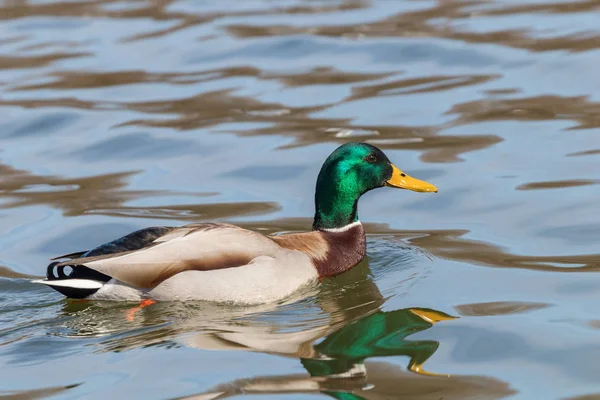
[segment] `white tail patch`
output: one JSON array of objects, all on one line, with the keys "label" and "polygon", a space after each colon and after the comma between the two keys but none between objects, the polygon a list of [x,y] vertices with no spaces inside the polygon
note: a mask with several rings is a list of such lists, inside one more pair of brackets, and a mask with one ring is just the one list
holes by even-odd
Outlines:
[{"label": "white tail patch", "polygon": [[49,286],[66,287],[74,288],[79,289],[99,289],[105,285],[101,282],[93,280],[81,279],[75,279],[53,280],[47,280],[37,279],[30,282],[35,283],[44,284]]}]

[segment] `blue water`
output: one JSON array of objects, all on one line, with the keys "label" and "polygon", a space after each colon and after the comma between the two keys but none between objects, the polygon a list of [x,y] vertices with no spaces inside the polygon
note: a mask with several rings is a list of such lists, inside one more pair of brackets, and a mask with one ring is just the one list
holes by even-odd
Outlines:
[{"label": "blue water", "polygon": [[[597,1],[266,1],[0,1],[0,394],[24,398],[212,398],[241,397],[371,399],[575,399],[600,393],[595,367],[600,356],[600,313],[596,304],[600,285],[598,177],[600,166],[599,39]],[[310,229],[316,176],[324,159],[338,145],[355,139],[378,145],[399,168],[440,188],[436,196],[383,189],[367,193],[360,202],[360,216],[368,233],[368,259],[353,271],[298,294],[284,303],[245,308],[202,304],[157,304],[143,309],[129,322],[125,314],[132,305],[66,301],[56,292],[29,283],[29,278],[43,275],[51,257],[92,247],[142,227],[222,220],[267,233]]]}]

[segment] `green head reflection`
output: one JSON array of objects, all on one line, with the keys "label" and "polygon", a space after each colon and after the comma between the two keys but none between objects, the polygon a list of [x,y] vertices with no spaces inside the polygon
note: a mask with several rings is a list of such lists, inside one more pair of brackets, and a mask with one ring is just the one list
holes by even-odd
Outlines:
[{"label": "green head reflection", "polygon": [[408,356],[410,360],[408,368],[414,372],[425,373],[422,369],[422,365],[438,348],[440,342],[429,340],[406,340],[409,335],[428,329],[438,321],[456,318],[442,312],[423,308],[411,308],[387,312],[379,311],[350,324],[331,334],[320,343],[313,346],[321,357],[301,360],[304,367],[312,376],[332,376],[349,377],[362,373],[364,359],[375,357],[398,356]]}]

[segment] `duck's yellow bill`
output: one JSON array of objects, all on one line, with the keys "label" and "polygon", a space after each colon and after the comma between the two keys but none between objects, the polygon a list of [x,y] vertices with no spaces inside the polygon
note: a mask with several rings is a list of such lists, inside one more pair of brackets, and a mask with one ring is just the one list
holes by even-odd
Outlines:
[{"label": "duck's yellow bill", "polygon": [[391,165],[393,170],[392,177],[385,183],[389,186],[419,192],[438,192],[437,187],[427,182],[411,177],[400,170],[392,164]]}]

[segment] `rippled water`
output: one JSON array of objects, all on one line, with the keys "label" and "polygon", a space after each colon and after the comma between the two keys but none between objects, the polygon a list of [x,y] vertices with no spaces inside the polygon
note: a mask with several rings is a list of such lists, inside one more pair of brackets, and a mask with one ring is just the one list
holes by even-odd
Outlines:
[{"label": "rippled water", "polygon": [[[599,1],[544,0],[336,1],[50,1],[0,0],[0,396],[19,398],[223,398],[245,394],[254,398],[421,399],[582,399],[600,392],[596,370],[600,357],[598,186],[600,163]],[[369,234],[369,258],[352,271],[281,304],[244,308],[199,304],[157,304],[140,311],[130,323],[124,316],[130,306],[67,301],[50,289],[29,284],[28,278],[42,275],[50,257],[92,247],[143,226],[214,220],[231,222],[267,233],[308,229],[312,221],[314,182],[323,159],[339,144],[357,139],[379,145],[400,168],[439,187],[437,196],[378,189],[362,198],[359,212]]]}]

